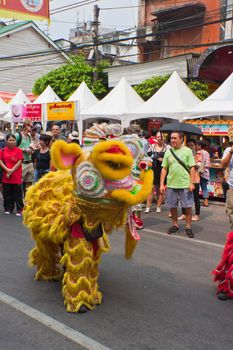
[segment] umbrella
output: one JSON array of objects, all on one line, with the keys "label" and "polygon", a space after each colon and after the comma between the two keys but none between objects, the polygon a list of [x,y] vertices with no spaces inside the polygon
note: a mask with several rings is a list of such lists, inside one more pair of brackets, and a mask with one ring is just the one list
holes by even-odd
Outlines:
[{"label": "umbrella", "polygon": [[202,130],[199,128],[192,125],[192,124],[180,122],[173,122],[175,123],[170,123],[162,126],[160,129],[160,131],[169,133],[176,131],[183,132],[184,134],[195,135],[202,135]]}]

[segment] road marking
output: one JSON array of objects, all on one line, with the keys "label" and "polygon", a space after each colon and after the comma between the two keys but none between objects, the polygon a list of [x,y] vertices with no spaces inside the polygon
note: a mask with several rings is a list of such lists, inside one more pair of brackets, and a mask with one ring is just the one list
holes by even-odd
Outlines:
[{"label": "road marking", "polygon": [[21,312],[33,319],[37,321],[56,332],[89,350],[111,350],[111,349],[103,345],[79,332],[60,322],[33,308],[28,305],[23,303],[16,299],[0,291],[0,301]]},{"label": "road marking", "polygon": [[189,241],[189,243],[197,243],[209,246],[212,246],[220,248],[224,248],[224,245],[219,244],[205,241],[194,239],[184,237],[177,235],[169,235],[166,233],[165,233],[158,231],[147,229],[143,229],[143,231],[147,232],[152,233],[163,236],[164,237],[170,238],[179,239],[187,241]]}]

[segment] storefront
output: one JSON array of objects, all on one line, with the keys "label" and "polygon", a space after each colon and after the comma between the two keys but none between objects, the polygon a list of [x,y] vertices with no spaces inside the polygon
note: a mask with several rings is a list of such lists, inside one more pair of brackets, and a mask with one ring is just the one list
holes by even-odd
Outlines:
[{"label": "storefront", "polygon": [[219,199],[224,198],[223,184],[224,180],[225,169],[221,168],[221,160],[229,135],[232,135],[233,129],[233,120],[193,120],[188,122],[202,129],[203,137],[204,139],[209,141],[210,143],[211,166],[210,167],[210,180],[208,186],[209,193],[210,197],[219,198]]}]

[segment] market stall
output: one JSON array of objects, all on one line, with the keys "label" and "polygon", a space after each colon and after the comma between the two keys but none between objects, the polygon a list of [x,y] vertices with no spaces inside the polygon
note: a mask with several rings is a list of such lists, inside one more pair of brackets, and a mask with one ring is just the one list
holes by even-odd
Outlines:
[{"label": "market stall", "polygon": [[220,198],[224,198],[224,187],[225,170],[221,166],[221,160],[224,150],[228,144],[229,135],[231,135],[233,130],[233,120],[217,120],[208,119],[204,120],[188,120],[186,121],[201,129],[204,139],[209,142],[209,151],[211,159],[210,172],[210,180],[208,185],[208,189],[210,197]]}]

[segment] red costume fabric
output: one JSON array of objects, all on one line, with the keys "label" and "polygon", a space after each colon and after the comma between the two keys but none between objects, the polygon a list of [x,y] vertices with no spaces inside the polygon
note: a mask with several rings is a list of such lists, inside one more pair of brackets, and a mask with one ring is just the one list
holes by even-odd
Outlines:
[{"label": "red costume fabric", "polygon": [[214,276],[214,281],[220,282],[219,283],[217,289],[217,293],[224,293],[226,294],[228,298],[233,298],[233,231],[229,233],[228,232],[227,242],[226,242],[220,263],[218,264],[216,268],[213,272]]},{"label": "red costume fabric", "polygon": [[[23,153],[21,149],[16,147],[15,147],[11,149],[7,147],[5,147],[0,153],[0,158],[6,166],[7,168],[12,169],[19,160],[23,160]],[[7,175],[6,171],[3,171],[3,178],[2,182],[4,183],[13,184],[21,184],[22,182],[22,166],[23,165],[19,166],[17,170],[15,170],[9,178],[5,175]]]}]

